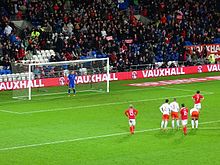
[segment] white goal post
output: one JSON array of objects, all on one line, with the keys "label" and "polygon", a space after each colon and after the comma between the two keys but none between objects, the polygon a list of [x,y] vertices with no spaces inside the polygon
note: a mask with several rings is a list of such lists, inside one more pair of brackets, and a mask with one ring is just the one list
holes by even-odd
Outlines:
[{"label": "white goal post", "polygon": [[[52,78],[67,77],[68,73],[73,70],[77,72],[77,77],[85,77],[90,80],[85,82],[80,82],[80,92],[85,91],[102,91],[109,92],[110,69],[109,64],[109,58],[97,58],[93,59],[78,60],[70,61],[53,62],[41,63],[36,63],[24,64],[28,70],[27,72],[27,76],[26,80],[28,85],[26,89],[23,90],[29,90],[25,93],[29,94],[26,96],[16,96],[16,98],[22,97],[25,98],[25,97],[29,99],[27,100],[31,100],[33,96],[41,95],[42,94],[37,93],[36,95],[32,94],[34,90],[38,89],[37,88],[33,88],[33,81],[39,79],[43,79],[47,81],[47,78],[52,79]],[[91,78],[98,75],[99,76],[105,75],[105,80],[101,80],[95,81]],[[54,73],[51,77],[48,70],[48,73],[46,72],[47,68],[53,68]],[[44,92],[47,91],[45,92],[51,91],[46,89],[45,88],[43,95],[52,95],[53,93],[49,94]],[[67,87],[61,90],[63,91],[61,92],[66,93]],[[76,83],[76,90],[78,87],[78,83]],[[42,90],[45,87],[41,87]],[[21,93],[19,94],[23,93],[25,92],[19,92]],[[102,85],[98,84],[102,83]],[[56,87],[56,91],[58,87]],[[60,92],[56,92],[59,93],[60,95]],[[38,90],[39,91],[39,87]]]}]

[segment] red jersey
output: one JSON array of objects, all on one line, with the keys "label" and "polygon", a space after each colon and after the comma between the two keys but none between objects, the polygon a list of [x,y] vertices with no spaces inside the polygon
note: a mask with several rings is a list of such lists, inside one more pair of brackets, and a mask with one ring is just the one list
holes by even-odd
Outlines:
[{"label": "red jersey", "polygon": [[130,119],[135,119],[136,115],[137,117],[138,111],[136,109],[130,108],[125,111],[125,115]]},{"label": "red jersey", "polygon": [[184,107],[182,107],[180,111],[182,121],[183,120],[187,120],[188,118],[188,108]]},{"label": "red jersey", "polygon": [[199,94],[195,94],[192,98],[194,99],[194,103],[196,104],[201,103],[201,99],[205,98],[203,96]]}]

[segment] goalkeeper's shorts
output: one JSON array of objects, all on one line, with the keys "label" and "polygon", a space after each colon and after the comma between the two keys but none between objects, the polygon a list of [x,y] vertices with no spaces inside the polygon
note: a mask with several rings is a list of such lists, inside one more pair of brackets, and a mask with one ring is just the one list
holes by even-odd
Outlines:
[{"label": "goalkeeper's shorts", "polygon": [[69,88],[75,88],[75,84],[69,84]]}]

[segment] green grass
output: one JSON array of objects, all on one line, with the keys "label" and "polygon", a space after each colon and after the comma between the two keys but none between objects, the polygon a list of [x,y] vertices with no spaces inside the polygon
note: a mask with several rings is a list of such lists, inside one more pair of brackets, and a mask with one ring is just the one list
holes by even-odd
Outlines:
[{"label": "green grass", "polygon": [[[57,165],[108,165],[112,164],[116,165],[169,164],[220,164],[220,93],[220,81],[211,81],[199,83],[172,85],[161,87],[131,87],[126,85],[131,83],[193,77],[199,77],[220,75],[219,73],[200,74],[184,76],[178,76],[154,79],[144,79],[124,81],[111,82],[111,90],[109,94],[105,93],[80,93],[73,97],[67,97],[66,95],[35,97],[31,101],[13,100],[11,91],[7,92],[0,92],[0,162],[1,165]],[[169,130],[165,132],[153,129],[159,128],[161,120],[161,115],[159,107],[167,97],[171,99],[176,96],[179,103],[185,103],[187,107],[192,108],[193,104],[191,97],[198,89],[206,97],[201,107],[203,107],[200,118],[199,130],[190,130],[187,136],[183,135],[182,130]],[[139,111],[137,122],[136,130],[139,131],[132,136],[129,133],[129,128],[127,119],[124,115],[124,111],[131,102]],[[206,123],[204,122],[217,121],[213,123]],[[2,110],[10,111],[4,113]]]}]

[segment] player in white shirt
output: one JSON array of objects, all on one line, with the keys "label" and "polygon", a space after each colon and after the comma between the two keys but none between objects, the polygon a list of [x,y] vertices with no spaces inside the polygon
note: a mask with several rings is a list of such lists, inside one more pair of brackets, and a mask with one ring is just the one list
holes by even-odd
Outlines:
[{"label": "player in white shirt", "polygon": [[176,125],[178,129],[179,127],[179,114],[178,116],[179,111],[180,107],[179,109],[179,104],[177,102],[175,97],[174,100],[174,101],[170,103],[170,107],[172,120],[172,127],[174,130],[175,126],[175,119],[176,121]]},{"label": "player in white shirt", "polygon": [[161,105],[160,108],[159,108],[162,114],[162,116],[161,129],[165,129],[164,130],[167,128],[170,112],[170,108],[169,101],[170,100],[166,99],[164,104]]},{"label": "player in white shirt", "polygon": [[192,129],[196,128],[197,130],[198,126],[198,122],[199,114],[199,109],[198,109],[194,107],[195,108],[193,108],[190,110],[191,120]]}]

